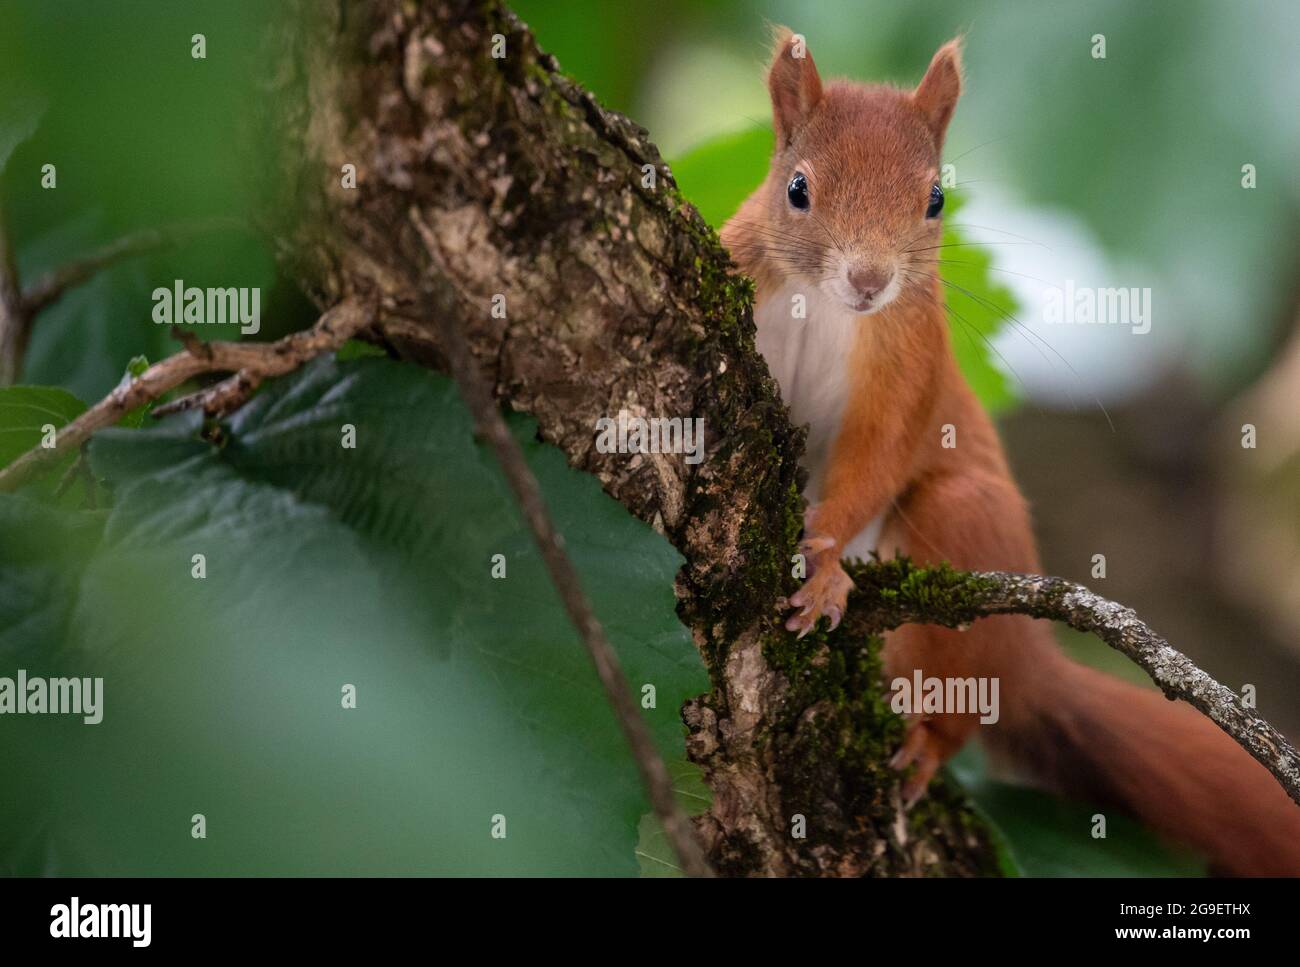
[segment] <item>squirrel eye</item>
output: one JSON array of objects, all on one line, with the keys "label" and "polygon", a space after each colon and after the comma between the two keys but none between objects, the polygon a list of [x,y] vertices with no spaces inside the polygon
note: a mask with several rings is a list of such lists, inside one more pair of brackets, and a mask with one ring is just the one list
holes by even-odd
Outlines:
[{"label": "squirrel eye", "polygon": [[926,212],[926,219],[936,218],[943,208],[944,200],[944,195],[939,185],[934,183],[931,188],[929,203]]},{"label": "squirrel eye", "polygon": [[801,172],[796,172],[789,184],[787,190],[787,196],[791,205],[798,210],[808,210],[810,202],[806,177]]}]

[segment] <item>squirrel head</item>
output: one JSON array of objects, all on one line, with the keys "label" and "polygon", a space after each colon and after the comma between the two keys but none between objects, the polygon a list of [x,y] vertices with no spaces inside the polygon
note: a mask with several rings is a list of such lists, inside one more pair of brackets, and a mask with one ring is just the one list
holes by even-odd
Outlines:
[{"label": "squirrel head", "polygon": [[761,228],[763,252],[783,275],[798,275],[862,315],[880,310],[912,286],[923,286],[933,274],[937,246],[940,242],[943,195],[939,186],[940,150],[961,89],[960,39],[941,46],[916,90],[838,81],[823,84],[803,38],[779,27],[768,82],[772,103],[776,141],[771,170],[763,188],[766,225]]}]

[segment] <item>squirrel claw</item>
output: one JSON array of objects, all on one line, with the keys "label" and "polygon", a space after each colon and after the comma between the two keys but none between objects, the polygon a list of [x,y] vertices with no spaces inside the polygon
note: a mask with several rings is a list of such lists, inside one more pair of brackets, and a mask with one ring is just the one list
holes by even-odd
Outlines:
[{"label": "squirrel claw", "polygon": [[831,550],[835,547],[835,539],[825,536],[809,536],[801,540],[799,547],[801,552],[808,556],[815,556]]},{"label": "squirrel claw", "polygon": [[923,759],[917,763],[914,773],[903,781],[901,792],[904,808],[910,810],[925,794],[931,780],[937,772],[940,766],[939,760]]},{"label": "squirrel claw", "polygon": [[804,608],[797,614],[793,615],[787,619],[785,626],[787,630],[800,632],[798,636],[800,638],[804,637],[814,627],[816,620],[815,616],[810,622],[808,619],[812,611],[811,605]]},{"label": "squirrel claw", "polygon": [[810,633],[824,614],[829,620],[829,630],[834,630],[841,623],[846,606],[848,593],[853,584],[836,559],[826,563],[794,594],[788,600],[792,607],[801,608],[798,614],[791,616],[786,623],[787,630],[799,632],[799,639]]},{"label": "squirrel claw", "polygon": [[930,782],[942,765],[943,757],[938,746],[937,737],[932,727],[923,720],[917,720],[909,723],[902,745],[888,762],[891,768],[901,771],[913,765],[913,772],[902,781],[901,792],[904,808],[909,809],[924,796]]}]

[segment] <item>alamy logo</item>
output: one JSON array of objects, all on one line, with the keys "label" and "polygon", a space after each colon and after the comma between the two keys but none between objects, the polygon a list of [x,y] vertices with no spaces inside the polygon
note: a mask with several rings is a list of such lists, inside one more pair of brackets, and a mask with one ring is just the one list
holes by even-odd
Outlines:
[{"label": "alamy logo", "polygon": [[256,334],[260,329],[260,288],[211,288],[185,287],[182,279],[176,279],[171,288],[157,287],[152,294],[154,305],[152,316],[154,322],[161,325],[192,324],[239,325],[242,333],[248,335]]},{"label": "alamy logo", "polygon": [[1049,324],[1079,324],[1124,325],[1131,326],[1133,334],[1145,334],[1151,330],[1151,288],[1110,288],[1076,287],[1074,280],[1067,280],[1064,288],[1051,287],[1046,291],[1044,305],[1044,321]]},{"label": "alamy logo", "polygon": [[687,464],[695,465],[702,461],[704,450],[704,420],[700,418],[645,418],[632,416],[625,410],[620,410],[617,419],[602,417],[596,421],[597,438],[596,445],[599,453],[685,453]]},{"label": "alamy logo", "polygon": [[149,947],[151,940],[151,904],[81,904],[78,897],[73,896],[69,904],[56,904],[51,909],[50,937],[64,939],[93,938],[130,938],[134,947]]},{"label": "alamy logo", "polygon": [[918,668],[911,678],[901,677],[893,679],[890,688],[892,692],[891,709],[898,714],[964,714],[978,712],[980,724],[995,724],[999,718],[999,678],[924,678]]},{"label": "alamy logo", "polygon": [[0,677],[0,714],[82,714],[85,724],[98,724],[103,718],[103,678],[29,678],[25,669],[19,669],[15,678]]}]

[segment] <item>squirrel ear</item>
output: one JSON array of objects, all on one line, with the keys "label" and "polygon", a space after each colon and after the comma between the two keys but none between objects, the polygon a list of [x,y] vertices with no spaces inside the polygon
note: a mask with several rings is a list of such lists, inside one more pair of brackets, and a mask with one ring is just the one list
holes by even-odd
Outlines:
[{"label": "squirrel ear", "polygon": [[924,113],[937,142],[941,145],[961,91],[961,38],[955,38],[942,46],[935,54],[925,75],[913,95],[914,104]]},{"label": "squirrel ear", "polygon": [[774,124],[778,147],[787,146],[822,96],[822,84],[815,64],[802,35],[792,33],[787,27],[776,27],[774,31],[775,49],[768,75],[768,84],[773,108]]}]

